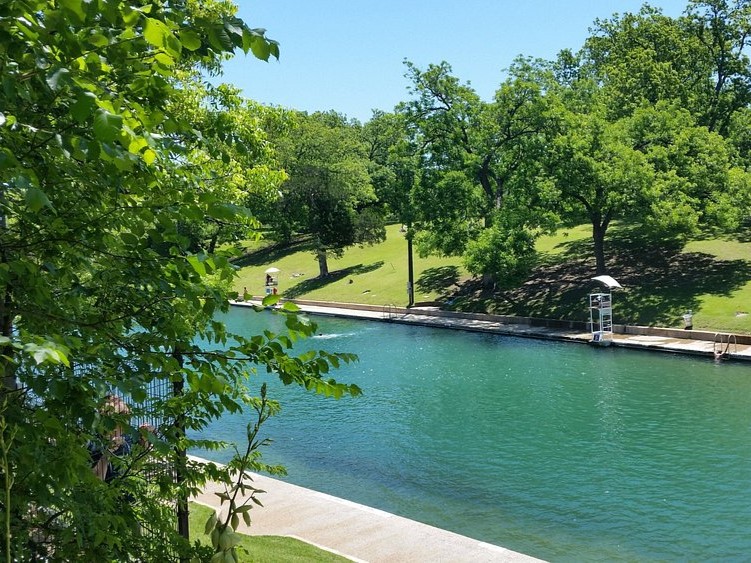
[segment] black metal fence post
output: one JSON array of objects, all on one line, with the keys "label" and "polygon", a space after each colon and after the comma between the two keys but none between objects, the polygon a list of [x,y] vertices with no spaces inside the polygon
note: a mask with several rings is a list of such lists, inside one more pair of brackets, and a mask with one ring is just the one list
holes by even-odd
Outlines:
[{"label": "black metal fence post", "polygon": [[[178,493],[177,504],[177,526],[179,535],[189,541],[190,539],[189,524],[189,513],[187,493],[183,490]],[[175,452],[175,478],[179,488],[185,480],[186,467],[187,463],[187,453],[184,448],[176,447]],[[185,431],[184,418],[184,414],[182,413],[175,418],[175,430],[178,440],[184,436]],[[183,396],[184,382],[182,372],[179,378],[173,382],[173,392],[175,397]],[[175,351],[173,354],[182,368],[183,363],[183,358],[179,351]],[[180,563],[187,563],[188,559],[181,556]]]}]

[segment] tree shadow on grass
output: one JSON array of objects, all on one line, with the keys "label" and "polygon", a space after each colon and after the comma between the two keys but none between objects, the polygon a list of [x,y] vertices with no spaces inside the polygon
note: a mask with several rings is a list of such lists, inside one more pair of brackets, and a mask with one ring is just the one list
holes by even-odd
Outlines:
[{"label": "tree shadow on grass", "polygon": [[283,295],[285,298],[294,299],[338,281],[349,276],[363,274],[379,269],[384,265],[384,261],[380,261],[366,265],[360,264],[339,270],[331,271],[328,276],[324,278],[318,277],[302,281],[286,290]]},{"label": "tree shadow on grass", "polygon": [[[624,286],[613,291],[615,323],[670,326],[679,325],[681,317],[687,310],[700,308],[700,297],[706,294],[729,295],[751,281],[751,260],[720,260],[709,254],[697,252],[681,253],[682,244],[675,240],[656,241],[643,234],[636,228],[621,228],[610,233],[606,242],[607,272]],[[466,302],[476,299],[482,307],[497,313],[570,320],[588,320],[587,295],[602,287],[591,279],[596,273],[591,240],[565,243],[565,252],[554,257],[547,256],[521,286],[501,294],[487,295],[477,285],[463,288],[465,294],[473,293]]]},{"label": "tree shadow on grass", "polygon": [[287,242],[280,242],[252,252],[233,260],[233,264],[239,267],[256,266],[260,266],[274,263],[290,255],[300,252],[313,251],[313,244],[309,237],[303,237]]},{"label": "tree shadow on grass", "polygon": [[420,292],[430,293],[434,292],[443,295],[447,295],[451,287],[458,284],[459,280],[459,270],[457,266],[442,266],[425,269],[416,282],[416,287]]}]

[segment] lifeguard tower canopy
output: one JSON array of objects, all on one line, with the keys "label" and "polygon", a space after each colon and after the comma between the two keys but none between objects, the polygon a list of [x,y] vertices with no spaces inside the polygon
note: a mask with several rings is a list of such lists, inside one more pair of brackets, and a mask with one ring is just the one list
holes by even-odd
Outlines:
[{"label": "lifeguard tower canopy", "polygon": [[611,276],[601,275],[590,279],[605,286],[607,290],[591,293],[589,297],[590,327],[592,335],[592,343],[604,346],[611,345],[613,336],[612,305],[612,297],[611,293],[613,288],[622,288],[621,284]]},{"label": "lifeguard tower canopy", "polygon": [[606,275],[602,275],[591,278],[594,281],[600,282],[604,285],[609,289],[618,288],[622,288],[622,285],[616,280],[610,276]]}]

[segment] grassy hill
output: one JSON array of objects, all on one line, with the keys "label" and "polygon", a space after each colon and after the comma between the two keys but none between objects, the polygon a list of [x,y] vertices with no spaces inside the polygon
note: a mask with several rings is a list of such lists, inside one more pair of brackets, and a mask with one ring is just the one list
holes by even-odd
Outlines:
[{"label": "grassy hill", "polygon": [[[323,280],[318,279],[318,264],[309,245],[303,241],[284,249],[266,248],[262,245],[248,249],[255,252],[235,263],[242,266],[236,286],[238,292],[245,288],[252,295],[264,295],[265,269],[273,265],[281,270],[279,278],[279,290],[286,298],[295,298],[380,305],[388,304],[407,305],[407,244],[397,225],[389,225],[387,229],[387,240],[381,244],[362,248],[355,247],[348,249],[341,259],[329,259],[330,278]],[[420,280],[416,285],[416,301],[430,301],[444,298],[451,286],[469,278],[457,258],[418,257],[415,253],[414,260],[415,279]]]},{"label": "grassy hill", "polygon": [[[690,242],[684,246],[669,242],[648,240],[634,227],[612,227],[606,242],[608,272],[625,287],[614,294],[614,318],[617,323],[682,327],[682,315],[689,309],[693,311],[695,329],[751,334],[751,240],[709,238]],[[586,296],[597,286],[590,280],[595,271],[589,228],[581,225],[538,240],[539,263],[528,279],[518,288],[502,292],[483,287],[468,275],[458,258],[415,257],[416,302],[437,301],[449,309],[552,318],[587,320]],[[407,269],[406,242],[397,224],[387,228],[387,241],[372,247],[349,249],[340,260],[330,260],[331,277],[325,280],[317,279],[318,267],[310,247],[303,241],[286,248],[255,246],[242,262],[236,289],[258,296],[263,294],[266,267],[280,268],[279,291],[284,297],[379,305],[407,303]]]}]

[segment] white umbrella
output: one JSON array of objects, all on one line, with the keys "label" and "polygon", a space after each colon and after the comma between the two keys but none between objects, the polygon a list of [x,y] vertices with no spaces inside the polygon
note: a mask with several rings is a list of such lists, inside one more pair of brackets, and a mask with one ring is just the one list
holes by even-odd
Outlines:
[{"label": "white umbrella", "polygon": [[266,274],[270,274],[279,273],[280,271],[279,269],[274,267],[269,267],[265,272]]}]

